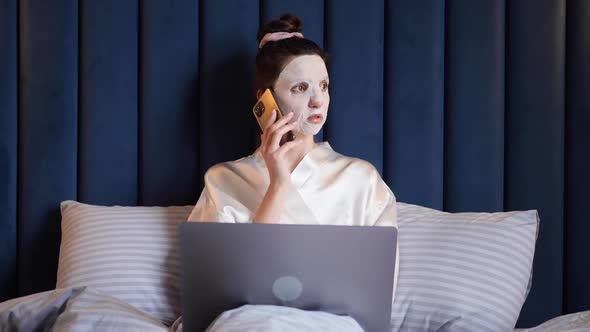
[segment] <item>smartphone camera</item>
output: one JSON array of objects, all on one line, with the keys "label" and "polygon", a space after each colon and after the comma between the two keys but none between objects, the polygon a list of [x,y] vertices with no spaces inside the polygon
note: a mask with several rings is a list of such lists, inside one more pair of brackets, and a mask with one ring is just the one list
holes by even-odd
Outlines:
[{"label": "smartphone camera", "polygon": [[262,101],[258,101],[255,106],[254,108],[254,112],[257,117],[261,117],[264,114],[265,110],[264,104]]}]

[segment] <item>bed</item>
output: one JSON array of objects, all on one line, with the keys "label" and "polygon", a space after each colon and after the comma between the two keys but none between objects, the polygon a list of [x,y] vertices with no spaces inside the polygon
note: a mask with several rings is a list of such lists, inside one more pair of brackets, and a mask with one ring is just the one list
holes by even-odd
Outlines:
[{"label": "bed", "polygon": [[[0,330],[26,331],[52,327],[55,331],[106,330],[182,331],[180,280],[177,227],[186,220],[192,209],[192,205],[160,207],[96,206],[70,200],[60,203],[62,235],[56,289],[10,300],[0,303]],[[531,273],[539,222],[536,210],[493,213],[448,213],[412,204],[398,203],[400,254],[400,269],[395,301],[392,306],[390,331],[508,331],[513,329],[533,280]],[[290,331],[310,330],[323,331],[363,331],[353,318],[321,312],[307,312],[293,308],[258,305],[243,305],[219,314],[208,331],[260,331],[265,330]],[[561,316],[526,331],[546,331],[590,329],[590,311]]]}]

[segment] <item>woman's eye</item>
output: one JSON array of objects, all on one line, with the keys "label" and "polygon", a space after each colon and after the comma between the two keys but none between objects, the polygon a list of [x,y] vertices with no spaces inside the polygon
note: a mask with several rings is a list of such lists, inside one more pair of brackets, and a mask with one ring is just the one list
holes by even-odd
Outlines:
[{"label": "woman's eye", "polygon": [[307,85],[303,83],[301,84],[299,84],[293,87],[292,90],[294,92],[305,92],[307,88]]},{"label": "woman's eye", "polygon": [[323,82],[321,85],[321,87],[322,91],[326,91],[328,88],[329,84],[327,82]]}]

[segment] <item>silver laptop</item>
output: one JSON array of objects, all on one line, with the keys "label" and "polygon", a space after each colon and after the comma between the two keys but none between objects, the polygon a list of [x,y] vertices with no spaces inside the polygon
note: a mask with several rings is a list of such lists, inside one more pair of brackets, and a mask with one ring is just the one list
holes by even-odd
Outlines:
[{"label": "silver laptop", "polygon": [[188,222],[179,227],[181,263],[181,290],[184,331],[204,331],[222,312],[248,304],[282,305],[307,310],[318,310],[352,317],[367,331],[389,331],[396,251],[397,232],[394,227],[338,226],[216,223]]}]

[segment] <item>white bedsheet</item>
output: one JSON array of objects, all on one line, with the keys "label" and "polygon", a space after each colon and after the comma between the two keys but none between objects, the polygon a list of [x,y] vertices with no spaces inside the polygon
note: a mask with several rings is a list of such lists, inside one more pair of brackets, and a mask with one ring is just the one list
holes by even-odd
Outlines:
[{"label": "white bedsheet", "polygon": [[[209,327],[206,332],[258,332],[265,331],[298,332],[302,331],[315,332],[362,332],[363,330],[359,324],[352,318],[347,316],[340,316],[324,312],[316,311],[306,311],[294,308],[277,306],[263,305],[244,305],[244,306],[222,313]],[[178,321],[172,326],[172,331],[177,332],[182,331],[182,323]]]},{"label": "white bedsheet", "polygon": [[[41,327],[50,328],[56,331],[103,331],[178,332],[182,331],[182,322],[181,318],[170,328],[151,315],[100,291],[85,287],[58,289],[14,299],[0,303],[0,331],[8,330],[29,331],[37,330]],[[347,332],[363,331],[359,324],[350,317],[315,311],[307,311],[287,307],[256,305],[246,305],[239,308],[224,312],[209,327],[208,332],[259,331],[269,331],[292,332],[298,331]],[[557,317],[535,327],[513,330],[520,332],[590,332],[590,310]]]},{"label": "white bedsheet", "polygon": [[526,329],[517,329],[514,331],[525,332],[590,332],[590,311],[583,311],[580,312],[559,316],[547,321],[542,324],[532,328]]},{"label": "white bedsheet", "polygon": [[78,287],[74,288],[65,288],[48,291],[14,299],[0,303],[0,331],[53,331],[66,332],[89,331],[113,331],[166,332],[170,329],[156,318],[128,304],[101,291],[85,287]]}]

